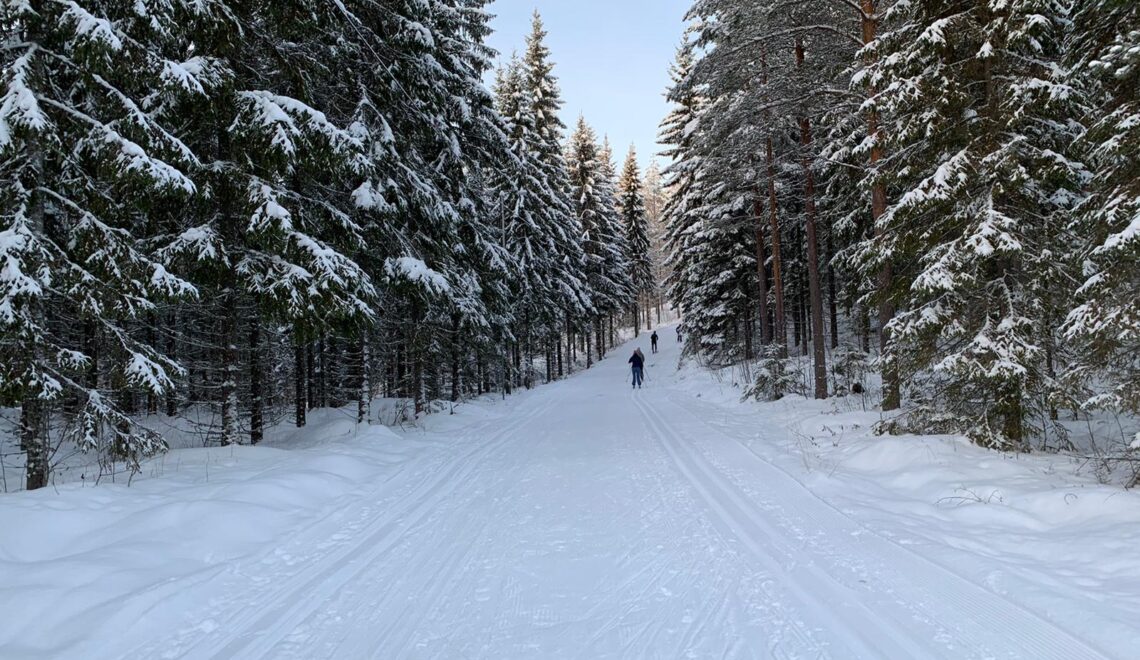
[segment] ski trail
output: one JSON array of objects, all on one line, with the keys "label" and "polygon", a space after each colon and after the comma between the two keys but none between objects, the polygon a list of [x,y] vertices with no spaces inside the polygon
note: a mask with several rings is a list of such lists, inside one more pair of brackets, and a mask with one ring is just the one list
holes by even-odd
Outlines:
[{"label": "ski trail", "polygon": [[[460,486],[478,463],[510,440],[515,429],[540,416],[557,402],[553,398],[527,414],[511,422],[490,438],[472,442],[473,448],[452,460],[402,497],[392,509],[375,516],[371,507],[366,505],[362,510],[363,515],[372,516],[366,525],[358,525],[356,529],[344,527],[342,516],[333,516],[331,529],[340,529],[338,540],[346,540],[348,531],[357,531],[357,537],[319,558],[269,591],[256,594],[261,607],[253,607],[238,597],[225,615],[214,609],[211,621],[221,618],[225,623],[206,631],[198,624],[182,631],[172,640],[167,639],[139,650],[133,657],[146,658],[161,657],[198,658],[269,657],[265,653],[295,627],[296,623],[321,605],[333,593],[364,571],[399,539],[400,535],[427,515],[434,504],[446,498]],[[304,537],[318,537],[328,532],[330,525],[321,524],[305,532]]]},{"label": "ski trail", "polygon": [[[713,510],[761,560],[783,570],[784,582],[815,614],[824,616],[828,629],[838,634],[848,653],[870,658],[1031,658],[1043,660],[1103,659],[1107,656],[1048,621],[944,569],[931,576],[932,563],[909,550],[871,534],[844,514],[822,502],[794,479],[682,407],[676,397],[660,397],[634,397],[634,401],[684,475],[691,482]],[[755,490],[773,494],[760,500],[745,493],[726,473],[735,469],[746,475]],[[711,446],[719,467],[695,446]],[[654,402],[660,398],[669,401],[665,407]]]},{"label": "ski trail", "polygon": [[[698,658],[804,660],[1099,660],[1107,656],[1055,623],[865,528],[733,436],[752,418],[687,397],[667,365],[681,348],[667,343],[660,354],[648,354],[646,389],[630,391],[625,346],[590,369],[514,400],[508,415],[455,432],[431,433],[422,453],[378,472],[376,480],[329,501],[326,517],[314,518],[261,552],[133,595],[122,607],[141,616],[122,640],[106,639],[91,657],[314,660],[322,658]],[[146,632],[147,613],[182,625]]]}]

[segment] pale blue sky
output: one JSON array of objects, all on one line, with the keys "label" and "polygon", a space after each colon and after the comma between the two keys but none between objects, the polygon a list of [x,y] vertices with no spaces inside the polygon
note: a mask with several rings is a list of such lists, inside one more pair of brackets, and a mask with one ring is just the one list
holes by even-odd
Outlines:
[{"label": "pale blue sky", "polygon": [[538,8],[548,32],[547,44],[551,51],[565,104],[562,113],[563,120],[572,129],[580,112],[600,135],[608,134],[615,151],[615,159],[620,167],[630,143],[635,143],[643,168],[659,149],[656,143],[657,126],[668,110],[663,94],[669,82],[668,71],[684,29],[682,19],[692,0],[494,0],[487,9],[496,16],[492,24],[496,31],[487,41],[506,60],[514,50],[523,53],[533,10]]}]

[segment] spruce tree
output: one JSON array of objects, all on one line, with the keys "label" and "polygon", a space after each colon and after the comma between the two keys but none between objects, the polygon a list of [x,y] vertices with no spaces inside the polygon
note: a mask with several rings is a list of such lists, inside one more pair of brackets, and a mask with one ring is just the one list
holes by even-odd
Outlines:
[{"label": "spruce tree", "polygon": [[1078,256],[1084,266],[1076,303],[1065,322],[1065,337],[1079,342],[1078,358],[1068,375],[1075,384],[1087,385],[1099,381],[1108,386],[1107,392],[1086,389],[1081,396],[1083,405],[1140,414],[1140,309],[1135,302],[1140,298],[1140,153],[1135,146],[1140,142],[1140,8],[1135,2],[1113,0],[1082,0],[1073,17],[1074,32],[1069,48],[1071,76],[1081,82],[1088,132],[1077,146],[1092,168],[1088,197],[1077,211]]},{"label": "spruce tree", "polygon": [[[203,84],[199,97],[169,111],[183,118],[179,132],[201,160],[213,164],[202,172],[201,193],[183,216],[184,227],[166,253],[171,262],[192,272],[210,306],[219,366],[216,401],[220,409],[220,442],[239,443],[243,372],[248,371],[239,334],[244,326],[258,327],[263,317],[289,322],[309,340],[340,323],[373,315],[376,295],[371,279],[349,256],[362,242],[361,228],[350,212],[351,193],[368,175],[362,135],[334,122],[317,107],[322,78],[327,72],[320,61],[338,48],[341,15],[312,1],[290,0],[285,2],[215,3],[188,6],[176,50],[210,60],[214,76]],[[261,428],[251,427],[250,441],[260,439]],[[247,356],[256,358],[261,352],[254,341]]]},{"label": "spruce tree", "polygon": [[558,224],[552,235],[556,248],[547,256],[557,264],[558,274],[555,284],[559,299],[553,307],[540,310],[544,323],[536,328],[544,333],[540,340],[558,332],[554,323],[555,313],[559,312],[568,329],[577,330],[574,320],[589,316],[595,310],[586,275],[586,256],[582,246],[583,230],[574,212],[562,146],[566,128],[559,117],[562,102],[549,51],[545,44],[546,31],[537,10],[533,16],[532,30],[527,39],[522,65],[523,84],[530,100],[525,106],[532,126],[530,148],[535,154],[540,170],[543,195],[550,198],[549,212],[555,215]]},{"label": "spruce tree", "polygon": [[1070,239],[1065,232],[1071,207],[1079,198],[1080,164],[1062,157],[1075,135],[1064,121],[1072,89],[1058,78],[1060,49],[1067,21],[1062,3],[1051,0],[1019,0],[1002,4],[944,1],[896,6],[890,29],[880,39],[877,62],[868,69],[884,89],[875,100],[885,119],[884,135],[890,179],[901,192],[879,220],[880,229],[864,255],[875,272],[886,259],[907,275],[891,293],[902,310],[891,323],[892,339],[887,352],[912,376],[929,375],[944,393],[932,404],[935,411],[951,411],[974,441],[993,447],[1022,450],[1047,413],[1042,410],[1054,386],[1051,375],[1060,301],[1055,282],[1069,278],[1061,252]]},{"label": "spruce tree", "polygon": [[660,126],[658,142],[666,147],[661,154],[672,161],[663,173],[668,200],[662,211],[666,232],[665,242],[671,278],[667,281],[667,295],[682,315],[682,329],[688,331],[689,299],[689,278],[699,221],[694,211],[700,204],[700,191],[696,184],[701,160],[694,141],[696,132],[699,127],[702,99],[689,84],[694,62],[693,45],[688,40],[678,48],[675,61],[670,70],[671,82],[667,97],[674,105]]},{"label": "spruce tree", "polygon": [[635,148],[631,145],[618,182],[618,201],[620,214],[625,230],[627,260],[634,293],[633,314],[635,333],[639,326],[639,308],[643,308],[648,323],[648,302],[642,307],[642,301],[647,301],[655,288],[648,222],[643,198],[642,185]]},{"label": "spruce tree", "polygon": [[[103,451],[137,469],[139,459],[165,447],[161,438],[121,410],[107,384],[122,392],[141,390],[155,396],[170,390],[181,369],[132,328],[132,322],[154,312],[161,301],[194,295],[194,287],[172,274],[155,258],[147,212],[179,204],[199,191],[190,173],[201,163],[154,113],[154,104],[165,94],[176,95],[196,83],[190,69],[165,60],[162,55],[176,22],[168,6],[89,0],[65,3],[7,3],[0,11],[7,47],[4,54],[4,94],[0,107],[0,261],[5,265],[0,290],[0,401],[20,407],[20,441],[26,453],[26,487],[31,490],[48,484],[55,432],[81,449]],[[69,399],[74,419],[59,425],[60,404]]]}]

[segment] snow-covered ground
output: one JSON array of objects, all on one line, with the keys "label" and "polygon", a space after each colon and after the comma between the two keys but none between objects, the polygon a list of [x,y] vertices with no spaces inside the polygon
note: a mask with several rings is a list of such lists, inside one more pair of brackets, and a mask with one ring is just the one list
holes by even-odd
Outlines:
[{"label": "snow-covered ground", "polygon": [[1140,642],[1140,496],[1081,477],[1063,457],[999,456],[951,438],[879,438],[868,435],[875,416],[844,400],[820,403],[791,398],[772,404],[739,404],[739,392],[697,369],[676,370],[679,349],[666,328],[660,355],[650,355],[647,388],[631,392],[625,362],[629,346],[585,374],[502,401],[478,401],[398,434],[381,427],[357,427],[333,416],[269,447],[177,450],[149,465],[133,484],[78,485],[0,496],[0,658],[40,658],[1024,658],[1029,659],[1134,658]]}]

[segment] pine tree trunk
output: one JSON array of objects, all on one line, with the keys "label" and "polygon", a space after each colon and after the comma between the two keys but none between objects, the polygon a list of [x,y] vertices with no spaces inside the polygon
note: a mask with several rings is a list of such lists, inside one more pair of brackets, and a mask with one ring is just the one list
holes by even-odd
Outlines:
[{"label": "pine tree trunk", "polygon": [[765,345],[770,344],[772,339],[768,322],[768,287],[764,236],[763,231],[763,206],[758,196],[754,201],[753,211],[755,218],[755,242],[757,262],[757,270],[759,290],[757,300],[757,310],[760,322],[761,342]]},{"label": "pine tree trunk", "polygon": [[772,268],[773,280],[772,285],[775,303],[774,334],[773,341],[779,344],[781,355],[786,353],[788,341],[784,291],[781,240],[778,211],[778,200],[776,186],[776,179],[773,144],[770,137],[766,141],[766,160],[768,195],[769,223],[772,236]]},{"label": "pine tree trunk", "polygon": [[250,354],[249,374],[250,378],[250,445],[258,445],[264,438],[264,420],[263,364],[261,322],[260,316],[256,307],[251,314],[249,330]]},{"label": "pine tree trunk", "polygon": [[[787,330],[782,265],[781,237],[779,223],[779,211],[776,180],[776,173],[773,141],[770,135],[765,139],[765,161],[769,216],[769,224],[772,236],[772,267],[773,279],[772,286],[775,300],[774,321],[774,340],[779,346],[781,357],[787,354]],[[762,49],[761,58],[762,84],[768,85],[767,52]]]},{"label": "pine tree trunk", "polygon": [[[802,163],[805,177],[805,214],[809,285],[812,331],[815,399],[827,399],[827,382],[825,343],[823,325],[823,308],[820,275],[816,222],[815,183],[811,155],[812,143],[811,120],[806,116],[800,118],[801,143],[804,148]],[[802,40],[796,38],[795,49],[797,66],[802,68],[804,61],[804,48]]]}]

